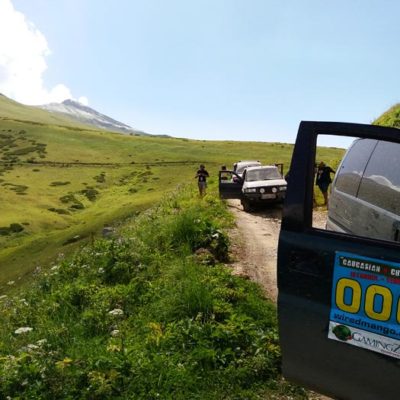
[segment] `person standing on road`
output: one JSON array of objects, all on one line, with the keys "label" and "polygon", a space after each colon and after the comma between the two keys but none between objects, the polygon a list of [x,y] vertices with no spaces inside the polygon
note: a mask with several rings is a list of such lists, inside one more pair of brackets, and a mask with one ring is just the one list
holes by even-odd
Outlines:
[{"label": "person standing on road", "polygon": [[202,198],[205,195],[207,184],[206,180],[209,175],[209,173],[205,170],[205,166],[202,164],[201,163],[200,168],[197,172],[195,178],[199,179],[198,180],[198,183],[199,193]]},{"label": "person standing on road", "polygon": [[336,172],[333,170],[323,162],[320,162],[317,169],[316,174],[316,185],[318,186],[322,193],[324,197],[324,205],[328,205],[328,190],[329,186],[332,181],[330,174]]}]

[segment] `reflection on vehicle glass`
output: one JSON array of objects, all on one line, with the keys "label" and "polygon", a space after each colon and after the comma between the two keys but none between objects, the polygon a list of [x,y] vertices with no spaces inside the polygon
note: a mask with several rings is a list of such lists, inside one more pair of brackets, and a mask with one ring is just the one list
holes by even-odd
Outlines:
[{"label": "reflection on vehicle glass", "polygon": [[335,184],[337,189],[348,194],[355,196],[357,193],[361,178],[371,153],[377,142],[376,140],[362,139],[364,140],[356,140],[352,145],[345,156],[340,167]]},{"label": "reflection on vehicle glass", "polygon": [[398,215],[400,215],[400,146],[399,144],[384,142],[379,142],[366,168],[360,188],[358,196],[362,199],[383,209]]},{"label": "reflection on vehicle glass", "polygon": [[282,179],[281,175],[276,167],[270,167],[272,168],[253,169],[249,170],[246,176],[246,181],[258,181],[265,180]]},{"label": "reflection on vehicle glass", "polygon": [[332,191],[326,229],[377,239],[400,241],[400,144],[367,139],[360,139],[355,141],[345,156],[332,185]]}]

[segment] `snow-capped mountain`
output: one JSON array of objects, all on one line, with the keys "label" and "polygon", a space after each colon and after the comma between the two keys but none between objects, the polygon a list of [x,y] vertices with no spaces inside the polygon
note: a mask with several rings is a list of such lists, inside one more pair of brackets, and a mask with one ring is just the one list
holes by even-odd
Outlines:
[{"label": "snow-capped mountain", "polygon": [[128,134],[142,134],[147,135],[146,133],[136,130],[129,126],[123,123],[113,119],[91,108],[76,101],[68,99],[60,103],[52,103],[40,106],[40,108],[52,113],[59,113],[67,116],[81,123],[102,129]]}]

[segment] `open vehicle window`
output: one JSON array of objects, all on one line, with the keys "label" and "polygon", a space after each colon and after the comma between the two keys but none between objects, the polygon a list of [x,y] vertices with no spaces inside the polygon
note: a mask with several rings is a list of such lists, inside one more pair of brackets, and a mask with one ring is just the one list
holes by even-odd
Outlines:
[{"label": "open vehicle window", "polygon": [[[313,227],[351,235],[389,241],[400,241],[400,173],[400,145],[386,141],[366,138],[353,138],[348,148],[339,148],[318,146],[316,151],[315,164],[314,201],[313,214]],[[323,135],[318,137],[318,144],[322,144],[327,140]],[[334,141],[335,136],[331,136],[329,141]],[[339,136],[338,143],[342,142]]]}]

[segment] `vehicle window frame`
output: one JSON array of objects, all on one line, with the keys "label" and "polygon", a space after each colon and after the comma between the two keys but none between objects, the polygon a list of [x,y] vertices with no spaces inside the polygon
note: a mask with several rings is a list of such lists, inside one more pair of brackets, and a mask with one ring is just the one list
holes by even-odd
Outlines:
[{"label": "vehicle window frame", "polygon": [[[291,180],[286,194],[285,205],[282,218],[282,230],[297,232],[305,232],[312,235],[322,235],[326,237],[337,238],[345,238],[353,242],[357,242],[367,246],[379,241],[382,246],[400,248],[400,242],[391,241],[382,239],[373,239],[348,233],[330,231],[312,226],[313,201],[314,185],[314,169],[317,147],[317,140],[320,135],[351,137],[374,139],[400,143],[400,129],[351,123],[302,121],[300,124],[290,168],[291,174]],[[305,163],[300,154],[310,154]]]}]

